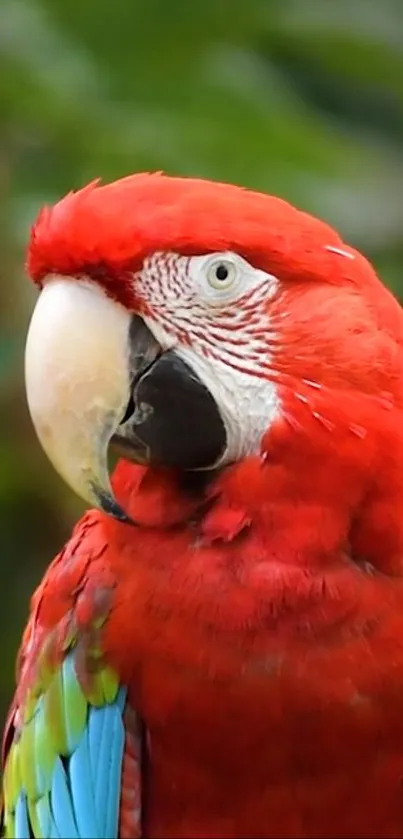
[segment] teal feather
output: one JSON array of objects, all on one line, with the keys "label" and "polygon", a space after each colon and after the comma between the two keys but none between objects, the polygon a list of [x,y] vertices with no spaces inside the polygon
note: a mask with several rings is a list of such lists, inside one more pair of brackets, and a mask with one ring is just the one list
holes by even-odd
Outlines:
[{"label": "teal feather", "polygon": [[36,816],[37,823],[42,837],[47,837],[50,833],[52,819],[50,810],[49,795],[47,794],[39,798],[35,804]]},{"label": "teal feather", "polygon": [[105,709],[96,780],[96,812],[103,815],[103,821],[101,829],[105,831],[104,836],[113,835],[109,833],[117,823],[118,813],[116,809],[117,794],[116,785],[116,778],[120,773],[116,774],[116,767],[122,764],[124,746],[124,730],[120,708],[115,704]]},{"label": "teal feather", "polygon": [[61,759],[57,758],[52,780],[52,788],[51,793],[52,811],[53,817],[57,831],[61,837],[70,837],[70,839],[79,839],[79,836],[73,810],[73,802],[71,798],[69,786],[64,768]]},{"label": "teal feather", "polygon": [[113,707],[114,717],[111,726],[111,730],[109,736],[110,741],[108,775],[108,787],[105,810],[105,823],[103,827],[106,836],[112,836],[117,827],[119,818],[119,798],[116,786],[120,775],[124,752],[125,737],[124,728],[120,712],[118,707]]},{"label": "teal feather", "polygon": [[88,723],[89,746],[91,767],[91,776],[96,779],[97,769],[99,765],[100,753],[105,716],[98,708],[94,708],[89,716]]},{"label": "teal feather", "polygon": [[25,794],[22,791],[18,797],[15,813],[15,834],[18,839],[30,839],[30,833],[28,819],[28,815],[27,802]]},{"label": "teal feather", "polygon": [[72,796],[74,800],[76,817],[79,836],[88,839],[101,835],[98,829],[96,815],[90,764],[88,742],[88,732],[85,730],[78,746],[72,755],[69,764],[69,776]]},{"label": "teal feather", "polygon": [[63,839],[58,831],[54,820],[52,819],[51,827],[49,837],[49,839]]}]

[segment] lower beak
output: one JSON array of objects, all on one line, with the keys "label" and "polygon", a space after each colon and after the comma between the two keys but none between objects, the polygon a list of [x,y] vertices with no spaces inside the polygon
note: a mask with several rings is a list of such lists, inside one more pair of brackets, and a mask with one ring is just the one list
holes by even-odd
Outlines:
[{"label": "lower beak", "polygon": [[186,469],[207,468],[215,463],[225,449],[226,437],[225,430],[215,402],[209,391],[192,370],[172,349],[164,353],[143,320],[109,298],[96,283],[67,277],[50,276],[45,283],[32,316],[26,343],[26,387],[29,410],[41,444],[55,468],[76,493],[86,501],[123,521],[131,521],[113,496],[108,471],[108,451],[111,440],[130,459],[140,463],[149,462]]}]

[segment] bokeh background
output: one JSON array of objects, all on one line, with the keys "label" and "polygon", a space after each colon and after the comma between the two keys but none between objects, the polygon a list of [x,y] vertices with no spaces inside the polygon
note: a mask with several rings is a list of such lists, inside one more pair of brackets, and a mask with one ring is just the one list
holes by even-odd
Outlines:
[{"label": "bokeh background", "polygon": [[29,228],[40,206],[99,176],[108,181],[136,170],[162,169],[166,172],[228,180],[280,195],[333,223],[373,260],[384,280],[403,298],[403,0],[112,0],[0,0],[0,561],[1,583],[0,630],[0,723],[13,689],[14,659],[31,592],[47,564],[67,537],[82,507],[50,467],[35,438],[26,409],[23,380],[23,356],[26,328],[36,294],[23,274],[24,254]]}]

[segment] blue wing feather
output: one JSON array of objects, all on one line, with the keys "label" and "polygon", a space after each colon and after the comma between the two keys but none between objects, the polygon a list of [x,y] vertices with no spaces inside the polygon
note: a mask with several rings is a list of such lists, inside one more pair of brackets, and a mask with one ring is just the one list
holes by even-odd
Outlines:
[{"label": "blue wing feather", "polygon": [[27,799],[24,793],[20,793],[16,806],[15,817],[15,826],[16,836],[19,839],[30,839],[30,833],[28,817]]},{"label": "blue wing feather", "polygon": [[[79,835],[78,833],[73,811],[73,803],[65,771],[61,759],[57,758],[52,778],[51,799],[51,804],[53,819],[55,824],[55,828],[61,838],[68,837],[71,839],[78,839]],[[21,839],[17,835],[15,839]]]},{"label": "blue wing feather", "polygon": [[[100,707],[90,707],[87,724],[78,745],[66,763],[67,775],[64,771],[61,760],[54,774],[51,797],[51,806],[56,828],[61,839],[115,839],[118,835],[119,810],[121,786],[121,773],[124,750],[124,726],[122,716],[122,697],[125,691],[121,691],[113,704]],[[42,838],[47,839],[48,834]]]},{"label": "blue wing feather", "polygon": [[[100,756],[96,780],[96,801],[97,811],[102,817],[103,828],[106,832],[108,821],[108,810],[110,811],[116,800],[116,778],[112,776],[111,768],[115,758],[118,764],[121,762],[123,756],[124,732],[122,728],[121,717],[118,708],[109,707],[104,717],[103,733],[100,750]],[[111,749],[111,743],[114,743],[114,749]]]},{"label": "blue wing feather", "polygon": [[[85,711],[85,699],[76,674],[72,654],[68,654],[62,666],[62,728],[66,735],[67,754],[51,751],[53,733],[49,727],[49,698],[42,694],[14,740],[9,768],[10,783],[6,797],[6,839],[104,839],[118,839],[119,818],[125,738],[124,714],[126,701],[126,690],[116,684],[115,697],[104,698],[104,705],[92,704],[88,699]],[[81,708],[78,716],[68,712],[70,702]],[[81,705],[75,702],[79,695]]]},{"label": "blue wing feather", "polygon": [[88,738],[88,731],[86,728],[77,747],[72,755],[69,762],[69,775],[71,791],[71,796],[74,803],[74,808],[78,831],[78,835],[84,839],[92,839],[95,837],[102,836],[98,828],[95,807],[95,802],[93,788],[93,780],[91,776],[91,769],[89,757]]},{"label": "blue wing feather", "polygon": [[[104,781],[107,785],[105,793],[105,805],[101,808],[101,802],[97,798],[97,812],[102,814],[104,818],[103,828],[105,832],[105,836],[111,836],[115,826],[118,824],[119,810],[120,788],[119,778],[121,773],[120,768],[122,763],[124,752],[124,729],[122,721],[121,713],[118,707],[111,707],[109,710],[109,718],[106,722],[106,737],[104,737],[103,744],[104,751],[101,765],[104,764],[105,770]],[[110,747],[113,742],[113,748]]]}]

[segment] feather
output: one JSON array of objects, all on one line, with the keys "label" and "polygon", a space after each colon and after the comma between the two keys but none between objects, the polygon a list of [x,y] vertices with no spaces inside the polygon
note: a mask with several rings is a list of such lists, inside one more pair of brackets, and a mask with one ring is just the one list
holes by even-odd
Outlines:
[{"label": "feather", "polygon": [[119,687],[116,675],[100,661],[98,672],[91,673],[89,695],[96,699],[96,706],[91,703],[77,674],[74,648],[50,676],[43,694],[38,696],[31,714],[23,716],[24,722],[14,738],[6,761],[4,787],[5,797],[5,837],[19,839],[34,837],[42,839],[100,839],[104,837],[117,837],[125,738],[123,717],[126,701],[126,690]]},{"label": "feather", "polygon": [[30,833],[28,819],[27,801],[26,796],[22,791],[18,798],[15,813],[15,836],[21,839],[30,839]]},{"label": "feather", "polygon": [[79,835],[78,833],[73,811],[73,803],[70,795],[67,778],[61,759],[58,757],[56,761],[52,779],[51,797],[52,803],[52,812],[56,829],[61,837],[71,837],[71,839],[78,839]]}]

